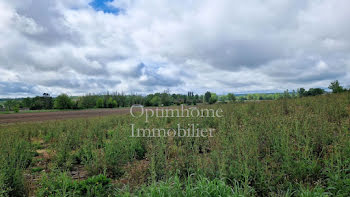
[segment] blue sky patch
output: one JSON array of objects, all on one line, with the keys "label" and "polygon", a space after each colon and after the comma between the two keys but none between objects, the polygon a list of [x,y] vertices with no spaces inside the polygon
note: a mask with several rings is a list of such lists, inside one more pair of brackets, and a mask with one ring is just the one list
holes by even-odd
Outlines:
[{"label": "blue sky patch", "polygon": [[89,5],[93,7],[96,11],[104,11],[102,12],[109,13],[117,14],[121,11],[119,9],[112,6],[109,6],[108,3],[114,1],[112,0],[93,0]]}]

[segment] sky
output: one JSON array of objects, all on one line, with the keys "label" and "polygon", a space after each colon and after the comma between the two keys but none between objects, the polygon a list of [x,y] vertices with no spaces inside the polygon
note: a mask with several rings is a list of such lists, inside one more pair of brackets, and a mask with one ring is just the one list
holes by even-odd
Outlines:
[{"label": "sky", "polygon": [[331,81],[337,80],[347,88],[350,84],[350,0],[249,0],[245,1],[233,0],[113,0],[0,0],[0,97],[22,97],[40,95],[45,92],[55,95],[66,93],[70,95],[83,95],[87,93],[117,92],[146,94],[168,90],[172,93],[186,93],[190,91],[200,94],[209,91],[221,94],[227,93],[278,92],[300,88],[327,88]]}]

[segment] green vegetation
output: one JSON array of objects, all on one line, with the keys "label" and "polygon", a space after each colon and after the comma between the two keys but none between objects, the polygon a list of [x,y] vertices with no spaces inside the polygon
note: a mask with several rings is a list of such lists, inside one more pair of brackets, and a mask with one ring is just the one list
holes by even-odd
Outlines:
[{"label": "green vegetation", "polygon": [[54,108],[57,109],[71,109],[73,105],[71,98],[67,95],[66,94],[62,94],[60,95],[55,99],[54,104]]},{"label": "green vegetation", "polygon": [[111,189],[112,187],[110,179],[103,175],[93,176],[85,180],[81,181],[75,181],[70,178],[66,173],[58,172],[56,173],[51,173],[50,175],[44,174],[41,180],[40,185],[41,186],[37,193],[37,197],[56,196],[79,196],[83,197],[90,196],[88,197],[102,196],[106,196],[113,191]]},{"label": "green vegetation", "polygon": [[300,88],[299,90],[298,88],[298,95],[299,97],[312,96],[321,95],[325,93],[326,92],[322,89],[318,88],[310,88],[307,92],[304,88]]},{"label": "green vegetation", "polygon": [[337,79],[336,81],[332,82],[328,88],[332,90],[333,93],[341,93],[346,91],[346,89],[341,86],[340,85]]},{"label": "green vegetation", "polygon": [[[225,115],[221,118],[150,118],[147,124],[143,118],[134,118],[129,115],[110,116],[86,119],[80,119],[6,125],[0,125],[0,196],[22,196],[26,195],[49,196],[212,196],[350,196],[350,120],[350,92],[298,98],[289,95],[287,91],[281,99],[267,102],[238,102],[220,103],[213,105],[198,105],[206,108],[223,109]],[[214,128],[213,138],[187,138],[173,137],[161,138],[131,138],[131,123],[141,128],[177,128],[177,123],[184,127],[195,122],[202,128]],[[216,95],[210,94],[210,98]]]},{"label": "green vegetation", "polygon": [[[232,92],[225,95],[218,95],[208,91],[203,95],[199,95],[189,91],[187,95],[179,94],[171,94],[167,91],[160,93],[150,94],[145,96],[137,95],[128,95],[117,93],[109,94],[109,91],[104,95],[100,95],[88,94],[84,96],[75,97],[71,97],[65,94],[61,94],[56,98],[52,98],[49,94],[45,93],[43,95],[32,98],[14,99],[6,99],[6,102],[2,101],[5,109],[8,111],[13,111],[17,112],[21,109],[39,110],[62,109],[81,109],[104,108],[130,107],[134,104],[140,104],[146,106],[167,106],[184,104],[187,105],[196,105],[200,103],[209,104],[214,104],[218,102],[224,103],[237,101],[242,102],[246,101],[269,100],[274,100],[286,98],[290,98],[314,96],[325,94],[325,90],[318,88],[311,88],[307,91],[303,88],[301,88],[296,91],[289,92],[288,90],[283,93],[260,93],[239,95],[235,96]],[[333,93],[340,93],[348,91],[348,90],[342,87],[337,80],[330,84],[329,89],[331,89]],[[0,112],[3,108],[0,102]]]}]

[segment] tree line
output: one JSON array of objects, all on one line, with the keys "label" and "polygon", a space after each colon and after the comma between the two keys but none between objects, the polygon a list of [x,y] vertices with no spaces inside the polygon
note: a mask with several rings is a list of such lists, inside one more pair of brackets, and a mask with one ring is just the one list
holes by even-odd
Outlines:
[{"label": "tree line", "polygon": [[[110,108],[129,107],[135,104],[140,104],[146,106],[166,106],[186,104],[187,105],[195,105],[202,103],[213,104],[219,102],[224,103],[237,101],[242,102],[249,100],[274,100],[282,98],[292,98],[312,96],[320,95],[325,93],[325,90],[318,88],[311,88],[308,90],[300,88],[295,91],[289,92],[288,90],[283,93],[249,94],[236,96],[232,93],[218,96],[217,94],[208,91],[202,95],[192,93],[194,92],[189,92],[187,94],[170,94],[168,90],[161,93],[149,94],[145,96],[135,94],[131,95],[116,92],[111,94],[108,92],[102,95],[98,94],[89,94],[78,97],[71,97],[66,94],[62,94],[55,98],[51,97],[48,93],[45,93],[41,96],[37,96],[33,98],[13,99],[8,99],[2,106],[0,103],[0,107],[9,111],[13,111],[17,112],[21,109],[39,110],[62,109],[80,109],[103,108]],[[347,91],[350,91],[341,86],[337,80],[330,84],[328,88],[334,93],[339,93]]]}]

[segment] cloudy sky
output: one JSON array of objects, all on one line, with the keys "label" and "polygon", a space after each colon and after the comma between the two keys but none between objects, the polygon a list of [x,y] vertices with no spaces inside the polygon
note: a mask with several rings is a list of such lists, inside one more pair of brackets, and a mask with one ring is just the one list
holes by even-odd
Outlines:
[{"label": "cloudy sky", "polygon": [[202,93],[207,90],[219,93],[274,92],[290,89],[317,87],[326,88],[331,81],[337,79],[345,86],[350,85],[350,0],[249,0],[245,1],[233,0],[73,0],[0,0],[0,97],[15,97],[41,95],[44,91],[54,95],[65,93],[72,95],[110,91],[144,94],[167,90],[180,93],[191,91]]}]

